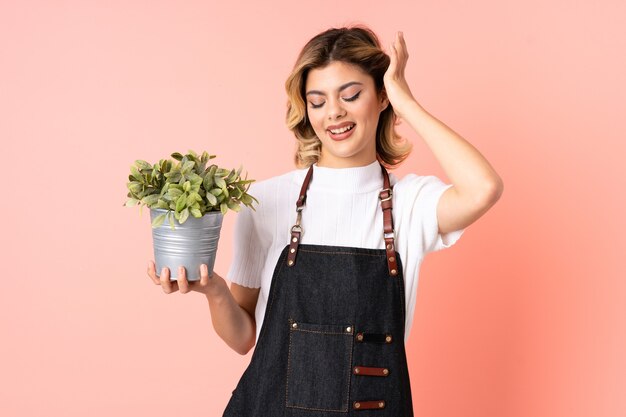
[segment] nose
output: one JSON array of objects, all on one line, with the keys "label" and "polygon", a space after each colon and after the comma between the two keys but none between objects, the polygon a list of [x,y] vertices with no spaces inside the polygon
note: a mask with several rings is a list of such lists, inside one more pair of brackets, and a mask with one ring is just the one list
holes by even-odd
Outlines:
[{"label": "nose", "polygon": [[341,103],[339,100],[329,99],[327,108],[328,110],[328,119],[331,120],[339,118],[344,116],[346,112]]}]

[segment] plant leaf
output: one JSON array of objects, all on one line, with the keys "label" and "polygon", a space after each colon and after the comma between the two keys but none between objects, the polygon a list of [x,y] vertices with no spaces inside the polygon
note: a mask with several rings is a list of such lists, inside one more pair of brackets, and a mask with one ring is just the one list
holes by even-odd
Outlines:
[{"label": "plant leaf", "polygon": [[156,204],[159,198],[159,195],[157,194],[151,194],[142,198],[142,202],[148,206],[149,207],[151,207]]},{"label": "plant leaf", "polygon": [[227,204],[228,208],[236,212],[239,212],[241,208],[239,204],[237,202],[230,200]]},{"label": "plant leaf", "polygon": [[184,193],[179,188],[172,186],[170,186],[168,191],[167,194],[173,199],[177,199],[181,195]]},{"label": "plant leaf", "polygon": [[143,160],[136,160],[135,162],[136,166],[140,169],[151,169],[152,167],[152,165],[147,162]]},{"label": "plant leaf", "polygon": [[190,172],[195,165],[195,162],[193,161],[185,161],[183,165],[181,171],[184,174]]},{"label": "plant leaf", "polygon": [[190,211],[192,215],[196,218],[198,218],[202,217],[202,214],[200,210],[196,208],[191,208]]},{"label": "plant leaf", "polygon": [[214,183],[214,180],[212,175],[211,175],[209,171],[205,176],[203,181],[203,185],[206,190],[210,190]]},{"label": "plant leaf", "polygon": [[225,189],[226,187],[226,183],[222,177],[216,176],[214,179],[216,185],[220,188]]},{"label": "plant leaf", "polygon": [[165,219],[166,213],[165,213],[158,215],[152,222],[152,227],[155,228],[156,228],[162,225]]},{"label": "plant leaf", "polygon": [[186,196],[187,195],[183,194],[176,200],[176,210],[177,212],[181,212],[185,207],[186,203]]},{"label": "plant leaf", "polygon": [[196,192],[190,192],[187,198],[188,204],[192,204],[195,202],[201,201],[202,199],[200,195]]},{"label": "plant leaf", "polygon": [[183,224],[187,219],[188,218],[190,213],[188,207],[181,211],[181,212],[179,220],[179,223]]},{"label": "plant leaf", "polygon": [[217,199],[215,195],[212,193],[210,192],[205,195],[210,206],[214,206],[217,205]]},{"label": "plant leaf", "polygon": [[228,210],[228,205],[225,203],[221,203],[220,205],[220,209],[223,215],[227,214]]},{"label": "plant leaf", "polygon": [[175,225],[173,212],[169,211],[171,212],[168,212],[169,216],[168,215],[170,227],[171,230],[175,230]]},{"label": "plant leaf", "polygon": [[139,171],[136,166],[132,165],[131,164],[130,168],[132,176],[138,181],[141,182],[143,182],[143,177]]}]

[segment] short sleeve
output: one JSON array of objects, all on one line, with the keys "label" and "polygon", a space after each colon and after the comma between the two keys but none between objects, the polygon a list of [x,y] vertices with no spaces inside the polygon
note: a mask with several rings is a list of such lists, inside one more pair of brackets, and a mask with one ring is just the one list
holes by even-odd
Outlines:
[{"label": "short sleeve", "polygon": [[[261,283],[262,273],[267,253],[266,242],[263,241],[262,234],[260,227],[261,223],[259,219],[259,207],[255,204],[256,211],[247,206],[242,205],[239,213],[237,213],[234,227],[233,246],[233,258],[227,274],[227,279],[232,282],[240,285],[252,288],[261,288]],[[256,191],[250,186],[249,193],[256,196]]]},{"label": "short sleeve", "polygon": [[447,184],[437,177],[432,175],[428,176],[420,176],[413,174],[408,174],[393,187],[398,198],[398,203],[403,207],[403,226],[409,228],[410,239],[420,238],[423,254],[448,248],[455,244],[466,229],[461,229],[442,234],[440,234],[437,216],[437,207],[442,194],[454,184]]}]

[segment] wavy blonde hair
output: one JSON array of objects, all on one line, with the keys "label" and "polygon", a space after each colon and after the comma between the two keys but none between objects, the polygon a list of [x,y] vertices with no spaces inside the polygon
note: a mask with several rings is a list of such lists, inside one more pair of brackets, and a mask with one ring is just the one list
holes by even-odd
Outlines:
[{"label": "wavy blonde hair", "polygon": [[[378,98],[383,92],[384,86],[383,77],[390,63],[390,58],[382,49],[378,38],[372,30],[361,24],[351,27],[331,28],[313,37],[303,48],[298,56],[292,71],[284,84],[288,96],[286,118],[287,127],[293,132],[297,140],[297,148],[294,159],[295,165],[299,168],[307,168],[318,161],[322,144],[307,119],[305,88],[307,76],[311,69],[324,67],[334,61],[339,61],[355,65],[373,78]],[[389,169],[394,169],[402,163],[411,152],[412,144],[399,136],[395,129],[397,118],[390,103],[380,114],[376,134],[376,151],[378,161]]]}]

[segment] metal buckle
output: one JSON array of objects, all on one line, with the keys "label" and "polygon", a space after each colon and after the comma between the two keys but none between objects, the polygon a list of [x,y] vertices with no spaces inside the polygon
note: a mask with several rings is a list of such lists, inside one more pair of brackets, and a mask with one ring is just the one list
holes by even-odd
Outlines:
[{"label": "metal buckle", "polygon": [[292,226],[291,231],[292,232],[296,231],[298,232],[302,232],[302,228],[301,226],[296,224],[297,225]]},{"label": "metal buckle", "polygon": [[[381,190],[379,194],[379,198],[381,201],[387,201],[392,199],[393,192],[391,188],[386,188],[382,190]],[[388,197],[382,198],[381,194],[385,191],[388,191],[389,195]]]},{"label": "metal buckle", "polygon": [[395,234],[395,230],[390,231],[392,232],[384,232],[383,235],[384,239],[390,238],[394,238]]}]

